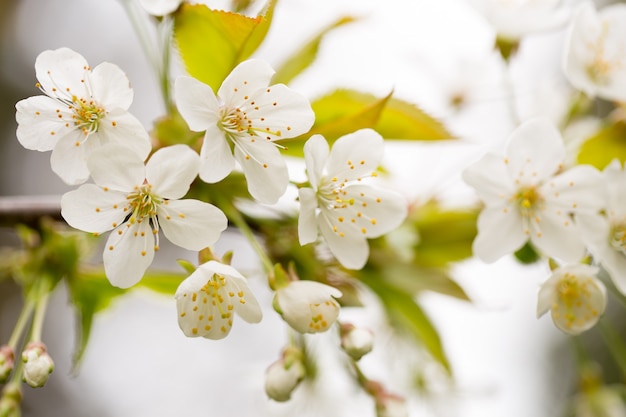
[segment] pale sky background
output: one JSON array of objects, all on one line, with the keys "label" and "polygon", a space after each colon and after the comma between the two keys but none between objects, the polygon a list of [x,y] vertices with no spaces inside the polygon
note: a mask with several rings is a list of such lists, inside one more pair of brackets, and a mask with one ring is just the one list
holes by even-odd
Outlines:
[{"label": "pale sky background", "polygon": [[[459,180],[461,170],[488,148],[499,148],[513,128],[508,101],[513,93],[504,86],[508,76],[516,86],[515,103],[522,120],[537,114],[557,118],[565,107],[560,97],[569,90],[560,70],[560,55],[564,37],[564,30],[533,36],[524,43],[508,74],[497,54],[492,52],[493,32],[463,0],[280,0],[271,33],[256,55],[277,66],[299,43],[342,15],[359,16],[359,22],[335,30],[322,44],[318,62],[290,85],[312,99],[341,86],[385,96],[392,88],[399,98],[415,103],[444,121],[461,140],[455,143],[390,145],[385,158],[397,181],[395,186],[408,196],[422,201],[436,195],[452,206],[471,204],[476,197]],[[116,303],[112,309],[96,319],[90,347],[78,376],[69,376],[73,337],[73,319],[63,291],[56,291],[43,334],[57,367],[45,389],[25,389],[25,416],[135,417],[189,415],[254,416],[374,416],[369,399],[350,390],[342,381],[334,381],[338,389],[325,388],[315,402],[303,406],[305,389],[298,390],[293,405],[276,404],[266,399],[262,388],[265,368],[277,358],[287,332],[270,306],[271,296],[260,276],[252,276],[251,284],[267,310],[262,324],[252,326],[238,319],[229,338],[219,341],[185,338],[177,327],[174,300],[138,291]],[[562,396],[569,388],[568,367],[555,369],[554,352],[564,340],[547,317],[535,318],[536,292],[549,271],[543,266],[521,267],[507,257],[490,266],[474,260],[457,266],[453,274],[476,302],[471,305],[435,295],[425,295],[422,301],[440,330],[457,376],[457,387],[431,400],[412,401],[412,416],[506,417],[557,416],[553,395]],[[136,94],[131,110],[148,128],[162,112],[156,84],[120,3],[114,0],[22,0],[6,7],[1,27],[0,74],[4,87],[1,125],[4,141],[0,155],[1,195],[60,194],[68,189],[49,169],[49,155],[23,150],[14,138],[13,102],[35,94],[34,61],[40,51],[66,46],[82,54],[92,66],[108,60],[126,71]],[[235,248],[235,265],[247,271],[254,267],[253,255],[236,236],[227,235],[217,244],[219,253]],[[6,296],[0,306],[0,334],[7,338],[18,310],[19,295]],[[364,358],[364,368],[380,378],[389,378],[379,361],[385,356],[375,350],[371,358]],[[452,94],[465,90],[470,103],[458,114],[447,105]],[[175,266],[174,259],[188,254],[173,251],[159,257],[157,266]],[[330,335],[318,335],[320,350],[333,343]],[[412,359],[398,354],[398,366]],[[384,350],[385,338],[380,338],[378,351]]]}]

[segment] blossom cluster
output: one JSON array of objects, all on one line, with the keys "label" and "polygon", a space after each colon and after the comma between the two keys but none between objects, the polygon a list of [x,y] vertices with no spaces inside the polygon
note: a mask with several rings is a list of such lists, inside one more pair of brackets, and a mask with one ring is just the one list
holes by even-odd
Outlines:
[{"label": "blossom cluster", "polygon": [[[178,110],[191,130],[204,133],[199,150],[180,143],[152,150],[149,134],[128,110],[134,94],[123,71],[111,63],[103,63],[92,69],[80,54],[67,48],[41,52],[35,64],[38,86],[44,94],[17,102],[18,139],[25,148],[41,151],[52,151],[51,168],[65,183],[80,186],[62,196],[60,213],[71,227],[97,235],[110,231],[104,250],[103,259],[106,276],[115,287],[128,288],[140,281],[160,248],[161,232],[172,243],[185,249],[199,252],[214,245],[228,225],[228,218],[219,207],[207,202],[185,197],[197,178],[207,183],[218,183],[236,169],[243,171],[250,195],[261,204],[275,204],[286,193],[290,180],[286,162],[276,141],[305,135],[314,123],[314,113],[307,98],[283,84],[270,84],[274,70],[263,60],[249,59],[235,67],[215,94],[211,87],[192,77],[182,76],[176,79],[174,94]],[[309,139],[304,149],[308,182],[299,184],[300,215],[299,230],[302,245],[321,241],[318,232],[330,251],[345,268],[361,269],[369,256],[367,239],[383,235],[401,224],[407,213],[406,203],[400,195],[371,183],[383,156],[383,138],[372,129],[363,129],[338,139],[331,150],[324,137],[316,135]],[[250,323],[261,321],[261,309],[242,275],[230,265],[210,260],[201,265],[181,284],[176,293],[179,325],[186,336],[219,339],[230,333],[234,312]],[[341,292],[325,284],[296,281],[277,289],[277,309],[297,332],[312,333],[327,330],[338,317],[339,306],[333,297],[341,297]]]},{"label": "blossom cluster", "polygon": [[[565,333],[578,334],[594,326],[606,308],[606,286],[598,277],[601,267],[609,274],[613,284],[622,294],[626,294],[626,175],[622,164],[616,159],[601,171],[590,165],[567,166],[564,142],[558,129],[548,119],[534,118],[520,125],[510,136],[504,155],[488,153],[464,171],[463,177],[466,183],[475,188],[484,205],[478,219],[478,234],[473,243],[473,254],[487,262],[492,262],[507,254],[529,247],[540,255],[551,259],[553,270],[551,275],[543,284],[538,293],[537,315],[541,316],[550,310],[555,325]],[[584,3],[573,15],[563,62],[564,73],[574,88],[590,96],[615,101],[620,106],[626,99],[626,69],[622,64],[625,46],[623,32],[626,22],[626,8],[622,4],[606,7],[598,13],[591,3]],[[545,2],[541,7],[555,8],[557,2]]]}]

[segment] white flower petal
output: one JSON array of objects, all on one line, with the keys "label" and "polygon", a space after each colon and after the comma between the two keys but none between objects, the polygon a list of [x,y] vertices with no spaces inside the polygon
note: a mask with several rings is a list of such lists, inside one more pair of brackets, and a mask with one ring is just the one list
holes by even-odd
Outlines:
[{"label": "white flower petal", "polygon": [[480,214],[477,221],[478,233],[473,243],[473,253],[479,258],[486,262],[490,263],[495,261],[504,255],[512,252],[522,247],[529,237],[524,232],[521,214],[516,210],[509,210],[505,212],[502,207],[486,207]]},{"label": "white flower petal", "polygon": [[314,190],[317,190],[319,183],[324,171],[330,150],[328,143],[322,135],[314,135],[309,139],[308,139],[304,146],[304,153],[307,176],[311,185]]},{"label": "white flower petal", "polygon": [[198,154],[186,145],[179,144],[161,148],[154,153],[146,165],[146,179],[153,187],[152,191],[157,195],[163,198],[172,199],[178,199],[183,197],[188,191],[191,184],[198,174],[199,162]]},{"label": "white flower petal", "polygon": [[244,278],[239,278],[231,275],[225,288],[230,294],[234,294],[231,301],[235,311],[243,320],[249,323],[259,323],[262,318],[262,311],[260,306]]},{"label": "white flower petal", "polygon": [[68,124],[66,120],[71,120],[73,113],[70,113],[66,107],[62,107],[58,102],[46,96],[35,96],[19,101],[16,105],[16,120],[18,124],[16,135],[21,145],[27,149],[41,151],[49,151],[53,149],[59,140],[69,134],[73,133],[76,138],[82,140],[81,133],[77,132],[73,124]]},{"label": "white flower petal", "polygon": [[133,92],[126,74],[116,65],[106,62],[104,62],[95,67],[90,75],[92,95],[97,98],[99,105],[109,110],[117,108],[123,110],[128,110],[133,100]]},{"label": "white flower petal", "polygon": [[134,285],[141,280],[146,270],[150,265],[154,257],[155,239],[149,224],[147,219],[139,223],[132,224],[124,223],[111,232],[105,247],[103,257],[105,272],[107,277],[112,285],[122,288],[128,288]]},{"label": "white flower petal", "polygon": [[97,139],[101,145],[111,143],[127,147],[133,151],[143,162],[152,149],[149,134],[139,120],[129,113],[121,111],[113,111],[102,120],[97,132],[92,133],[88,139],[89,143]]},{"label": "white flower petal", "polygon": [[314,242],[317,240],[318,233],[316,213],[317,205],[317,198],[314,190],[310,188],[301,188],[298,190],[300,203],[300,208],[298,220],[298,229],[299,243],[303,245]]},{"label": "white flower petal", "polygon": [[367,176],[377,169],[383,157],[384,151],[384,142],[382,136],[372,129],[362,129],[344,136],[340,138],[334,143],[329,155],[327,165],[327,172],[329,177],[337,177],[340,181],[346,179],[351,180]]},{"label": "white flower petal", "polygon": [[200,160],[199,175],[202,180],[208,183],[214,183],[220,181],[233,171],[235,164],[235,160],[228,142],[222,130],[216,125],[212,125],[207,128],[200,154]]},{"label": "white flower petal", "polygon": [[536,313],[537,318],[539,318],[552,309],[553,303],[557,296],[558,276],[556,280],[554,277],[552,277],[542,284],[540,288],[538,293],[538,297]]},{"label": "white flower petal", "polygon": [[582,212],[595,213],[606,206],[606,197],[607,197],[600,172],[592,166],[586,165],[578,165],[555,177],[547,183],[542,186],[541,191],[545,196],[546,203],[553,207],[558,207],[565,211],[580,213]]},{"label": "white flower petal", "polygon": [[86,160],[92,146],[88,141],[77,145],[73,135],[67,135],[60,140],[52,151],[50,160],[52,171],[56,173],[66,184],[73,185],[84,183],[89,177],[89,172]]},{"label": "white flower petal", "polygon": [[507,167],[511,177],[519,179],[522,184],[535,184],[548,178],[560,168],[565,156],[564,145],[560,133],[549,119],[537,118],[528,121],[519,126],[510,137],[506,152],[508,159]]},{"label": "white flower petal", "polygon": [[318,282],[310,281],[295,281],[290,283],[286,287],[278,289],[275,296],[282,315],[286,322],[293,328],[301,333],[313,333],[327,330],[336,319],[339,313],[339,307],[336,301],[332,297],[338,298],[342,296],[341,292],[333,287]]},{"label": "white flower petal", "polygon": [[557,211],[547,210],[541,213],[540,221],[538,224],[539,230],[530,232],[530,240],[534,246],[546,255],[574,263],[580,261],[584,255],[585,247],[582,241],[580,233],[571,219],[566,213],[560,213]]},{"label": "white flower petal", "polygon": [[506,158],[492,153],[487,153],[479,160],[464,170],[463,175],[463,180],[469,185],[475,188],[480,198],[487,204],[504,204],[507,198],[515,193],[515,187],[507,168]]},{"label": "white flower petal", "polygon": [[[375,238],[383,235],[398,227],[403,222],[407,215],[408,209],[408,204],[402,196],[394,191],[363,184],[356,184],[345,187],[346,195],[346,199],[354,199],[355,203],[352,205],[348,205],[347,210],[351,213],[344,221],[354,226],[357,233],[361,233],[368,238]],[[342,210],[336,210],[336,214],[341,214]]]},{"label": "white flower petal", "polygon": [[81,97],[86,96],[87,88],[83,81],[89,72],[89,65],[83,56],[68,48],[60,48],[55,50],[48,50],[39,54],[35,62],[35,66],[36,76],[40,84],[45,91],[53,96],[70,98],[74,95]]},{"label": "white flower petal", "polygon": [[207,130],[209,126],[216,124],[219,119],[219,103],[211,87],[193,78],[185,76],[180,76],[175,81],[175,88],[174,93],[178,110],[189,126],[192,131],[202,131]]},{"label": "white flower petal", "polygon": [[196,200],[186,199],[188,200],[169,200],[165,202],[157,207],[157,212],[159,224],[168,240],[177,245],[190,250],[200,250],[215,243],[219,238],[222,231],[226,229],[227,225],[227,220],[223,212],[216,207],[210,204]]},{"label": "white flower petal", "polygon": [[154,16],[164,16],[174,12],[179,7],[183,0],[140,0],[141,6],[150,14]]},{"label": "white flower petal", "polygon": [[258,130],[258,136],[270,140],[277,140],[295,137],[308,132],[313,124],[315,117],[309,101],[306,97],[282,84],[278,84],[270,87],[257,89],[241,106],[241,110],[246,113],[254,128]]},{"label": "white flower petal", "polygon": [[369,254],[369,248],[367,240],[364,236],[357,233],[335,232],[331,223],[334,219],[325,211],[322,211],[318,217],[318,226],[322,235],[326,241],[330,250],[337,259],[345,268],[357,270],[361,269],[367,261]]},{"label": "white flower petal", "polygon": [[258,90],[268,86],[275,72],[267,62],[257,59],[251,59],[243,62],[236,66],[226,78],[218,91],[218,95],[227,108],[239,106]]},{"label": "white flower petal", "polygon": [[257,141],[253,143],[245,143],[241,140],[238,140],[234,153],[235,158],[242,168],[245,176],[250,194],[257,200],[262,203],[269,204],[274,204],[286,191],[289,181],[289,176],[286,164],[277,148],[270,142]]},{"label": "white flower petal", "polygon": [[87,165],[95,183],[106,189],[121,191],[129,193],[144,183],[145,177],[145,167],[142,159],[130,149],[126,147],[113,144],[107,144],[92,151],[88,159]]},{"label": "white flower petal", "polygon": [[77,189],[66,193],[61,197],[61,215],[69,225],[77,229],[93,233],[101,233],[112,229],[122,223],[127,214],[123,208],[128,204],[124,194],[113,191],[106,192],[101,188],[93,184],[84,184]]}]

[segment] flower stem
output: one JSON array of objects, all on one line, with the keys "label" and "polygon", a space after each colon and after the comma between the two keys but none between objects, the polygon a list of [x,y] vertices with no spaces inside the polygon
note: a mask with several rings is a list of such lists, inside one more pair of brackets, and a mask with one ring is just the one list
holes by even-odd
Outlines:
[{"label": "flower stem", "polygon": [[32,323],[31,336],[31,342],[41,342],[41,337],[45,315],[46,310],[50,295],[49,290],[41,294],[36,304],[35,311]]},{"label": "flower stem", "polygon": [[35,306],[35,302],[27,298],[26,299],[12,333],[9,340],[8,345],[10,347],[15,351],[17,351],[17,345],[30,321]]}]

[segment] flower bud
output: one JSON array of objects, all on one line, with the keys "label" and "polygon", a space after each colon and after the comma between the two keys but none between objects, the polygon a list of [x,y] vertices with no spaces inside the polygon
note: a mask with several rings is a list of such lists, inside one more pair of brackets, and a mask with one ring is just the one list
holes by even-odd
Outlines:
[{"label": "flower bud", "polygon": [[0,398],[0,417],[20,417],[21,414],[20,409],[20,404],[22,395],[19,383],[11,383],[6,385],[2,391],[2,394]]},{"label": "flower bud", "polygon": [[395,395],[386,393],[383,398],[377,398],[376,411],[376,417],[408,417],[409,415],[406,403],[406,400],[402,397]]},{"label": "flower bud", "polygon": [[373,334],[371,330],[360,327],[356,327],[351,324],[344,324],[341,329],[341,346],[346,353],[355,360],[359,360],[363,356],[371,351],[373,347]]},{"label": "flower bud", "polygon": [[282,358],[269,366],[266,372],[265,390],[268,396],[275,401],[284,402],[289,400],[292,393],[305,376],[306,371],[300,358],[301,354],[300,350],[287,348],[285,351]]},{"label": "flower bud", "polygon": [[47,381],[49,376],[54,369],[54,364],[52,358],[47,354],[45,345],[40,342],[30,342],[22,354],[22,359],[24,363],[23,372],[23,380],[31,387],[36,388],[44,386]]},{"label": "flower bud", "polygon": [[14,365],[14,352],[12,348],[8,345],[0,346],[0,383],[5,383],[8,379],[13,369]]}]

